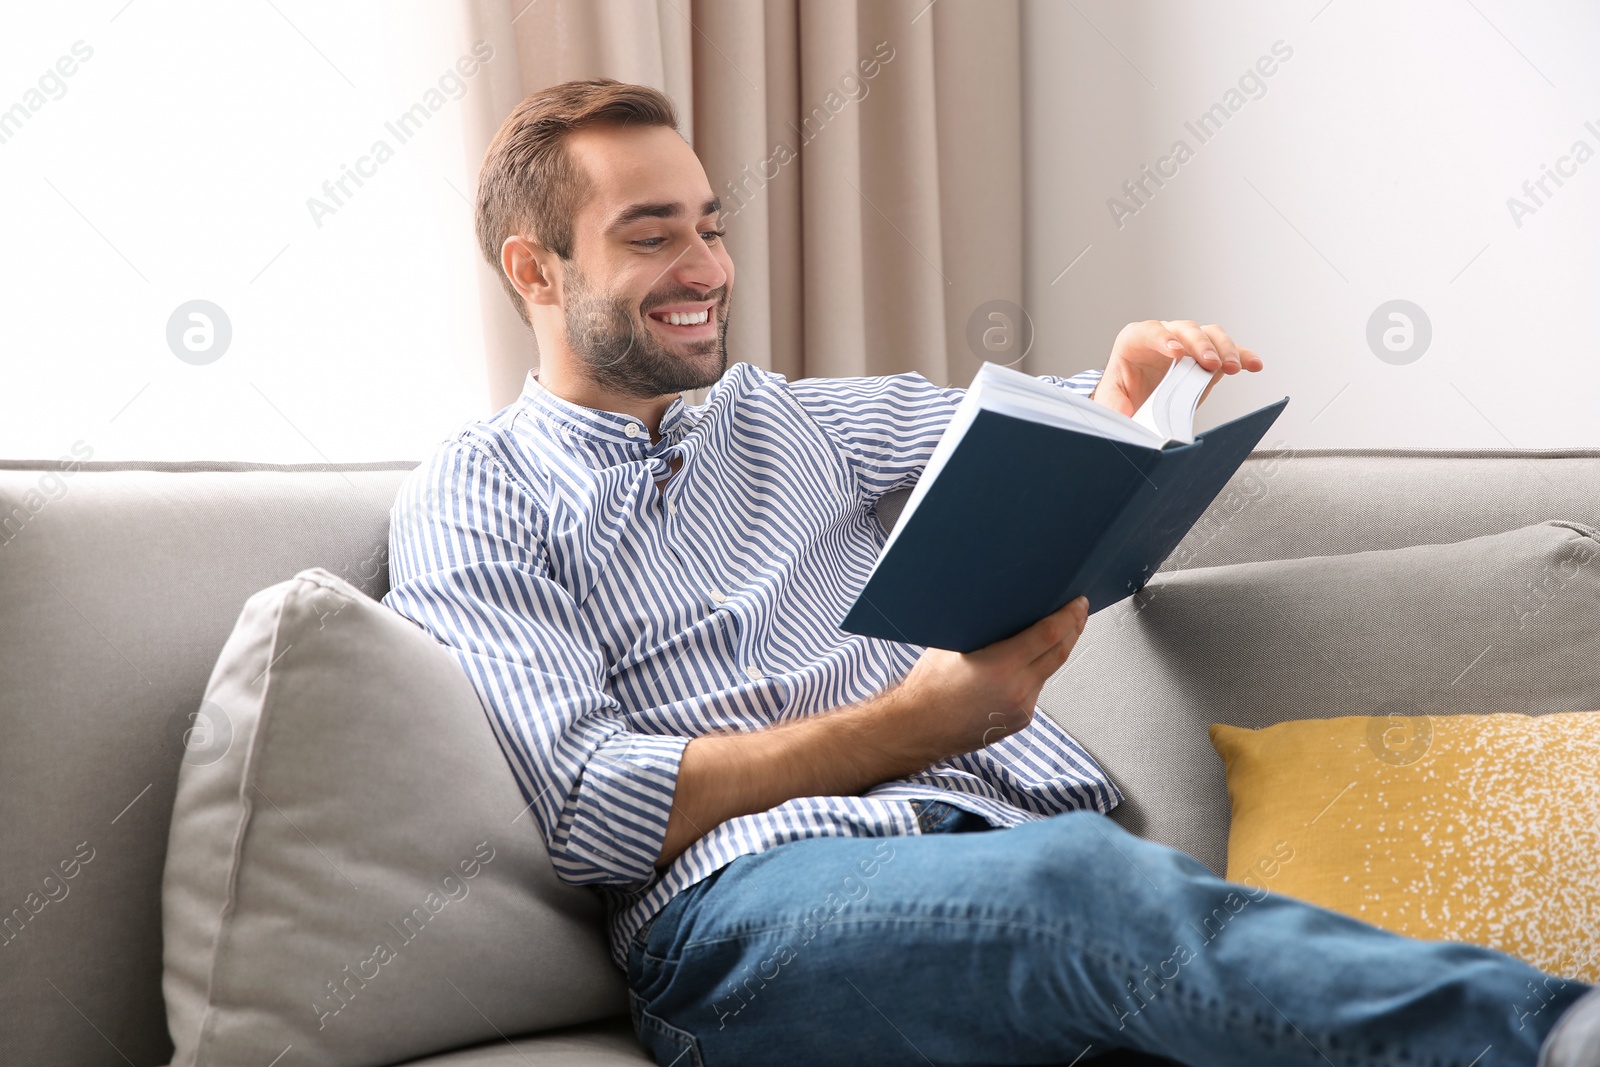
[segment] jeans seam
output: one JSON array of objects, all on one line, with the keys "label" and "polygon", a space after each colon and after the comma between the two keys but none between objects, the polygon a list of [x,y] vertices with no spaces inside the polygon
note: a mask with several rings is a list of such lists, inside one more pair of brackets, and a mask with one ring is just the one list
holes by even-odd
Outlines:
[{"label": "jeans seam", "polygon": [[[1062,941],[1103,963],[1120,963],[1121,955],[1096,944],[1080,944],[1078,928],[1061,924],[1013,917],[940,915],[928,913],[907,913],[898,915],[861,916],[835,919],[826,925],[844,925],[946,923],[958,925],[1001,926],[1030,933],[1043,933]],[[690,941],[680,947],[684,950],[742,941],[759,934],[800,929],[806,925],[802,922],[776,924],[735,932],[727,935]]]},{"label": "jeans seam", "polygon": [[[1257,1035],[1271,1040],[1274,1052],[1303,1052],[1302,1041],[1318,1061],[1329,1063],[1339,1062],[1347,1067],[1423,1067],[1443,1063],[1435,1059],[1422,1060],[1410,1055],[1409,1049],[1396,1050],[1405,1054],[1403,1059],[1389,1054],[1376,1058],[1351,1051],[1339,1050],[1332,1057],[1324,1048],[1330,1044],[1331,1035],[1319,1033],[1320,1045],[1285,1016],[1282,1025],[1247,1017],[1243,1011],[1238,1011],[1230,1018],[1226,1016],[1219,1021],[1224,1028],[1242,1027]],[[1215,1019],[1217,1005],[1222,1005],[1219,997],[1214,1005],[1182,982],[1172,979],[1174,1006],[1194,1020]],[[1266,1001],[1267,1006],[1277,1011],[1270,1001]]]}]

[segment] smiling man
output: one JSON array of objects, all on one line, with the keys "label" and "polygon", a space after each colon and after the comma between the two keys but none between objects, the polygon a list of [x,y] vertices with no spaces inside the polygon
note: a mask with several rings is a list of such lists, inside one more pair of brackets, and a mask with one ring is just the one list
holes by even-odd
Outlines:
[{"label": "smiling man", "polygon": [[[604,896],[614,962],[627,973],[635,1031],[661,1064],[1067,1063],[1084,1052],[1127,1048],[1208,1064],[1353,1063],[1530,1064],[1555,1017],[1586,991],[1483,948],[1409,940],[1310,906],[1222,881],[1189,856],[1129,835],[1104,816],[1120,795],[1093,758],[1035,705],[1042,685],[1065,661],[1087,620],[1081,597],[1013,637],[966,655],[846,634],[836,627],[885,540],[872,509],[884,494],[914,484],[963,392],[914,375],[793,381],[727,357],[725,343],[734,277],[710,184],[662,93],[639,86],[588,80],[557,85],[523,100],[488,147],[476,206],[479,243],[538,342],[540,363],[514,404],[452,437],[407,483],[392,512],[390,604],[454,653],[475,685],[561,878]],[[1102,373],[1044,379],[1130,414],[1183,352],[1221,376],[1263,366],[1216,326],[1152,319],[1123,329]],[[1170,958],[1188,923],[1226,907],[1227,934],[1155,987],[1149,970]],[[1517,1019],[1529,982],[1553,992],[1543,1017]],[[1575,1049],[1589,1023],[1569,1012],[1564,1041]],[[680,393],[709,385],[706,403],[690,407]]]}]

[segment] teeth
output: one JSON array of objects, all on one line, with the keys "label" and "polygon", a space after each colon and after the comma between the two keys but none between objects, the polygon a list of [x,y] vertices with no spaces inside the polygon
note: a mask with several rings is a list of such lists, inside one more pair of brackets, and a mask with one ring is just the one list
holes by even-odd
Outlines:
[{"label": "teeth", "polygon": [[665,321],[672,325],[688,325],[701,324],[707,322],[709,317],[709,309],[694,313],[668,313],[665,317]]}]

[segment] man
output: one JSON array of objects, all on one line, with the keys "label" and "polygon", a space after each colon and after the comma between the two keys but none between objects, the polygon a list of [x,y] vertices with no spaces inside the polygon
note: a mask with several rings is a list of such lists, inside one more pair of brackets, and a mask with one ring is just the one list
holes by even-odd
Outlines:
[{"label": "man", "polygon": [[[537,339],[541,363],[514,404],[455,436],[411,478],[394,507],[389,604],[449,646],[476,685],[562,880],[597,887],[608,904],[613,958],[627,973],[636,1032],[661,1064],[1054,1063],[1124,1047],[1202,1064],[1434,1063],[1530,1064],[1558,1016],[1586,992],[1485,948],[1410,940],[1280,896],[1260,896],[1136,1013],[1127,995],[1152,964],[1168,959],[1184,925],[1236,891],[1187,855],[1129,836],[1103,815],[1120,797],[1092,758],[1035,706],[1042,684],[1063,664],[1087,621],[1082,597],[1011,638],[966,655],[849,635],[836,628],[884,538],[870,510],[882,495],[915,482],[962,393],[914,375],[794,381],[727,358],[724,344],[734,276],[709,182],[660,92],[603,80],[566,83],[530,96],[509,117],[485,155],[477,208],[478,240]],[[1183,352],[1220,377],[1264,365],[1217,326],[1150,320],[1122,330],[1103,373],[1045,379],[1130,414]],[[1568,1013],[1565,1063],[1600,1063],[1592,1045],[1580,1060],[1585,1017]],[[1518,1018],[1529,983],[1546,983],[1548,1010]],[[707,386],[707,403],[690,408],[680,392]]]}]

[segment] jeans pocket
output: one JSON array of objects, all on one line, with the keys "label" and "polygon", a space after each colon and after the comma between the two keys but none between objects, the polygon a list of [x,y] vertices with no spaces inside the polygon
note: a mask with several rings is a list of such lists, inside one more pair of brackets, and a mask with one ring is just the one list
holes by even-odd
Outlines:
[{"label": "jeans pocket", "polygon": [[646,1010],[644,999],[629,989],[630,1014],[637,1038],[660,1067],[704,1067],[698,1038],[689,1032],[676,1027]]}]

